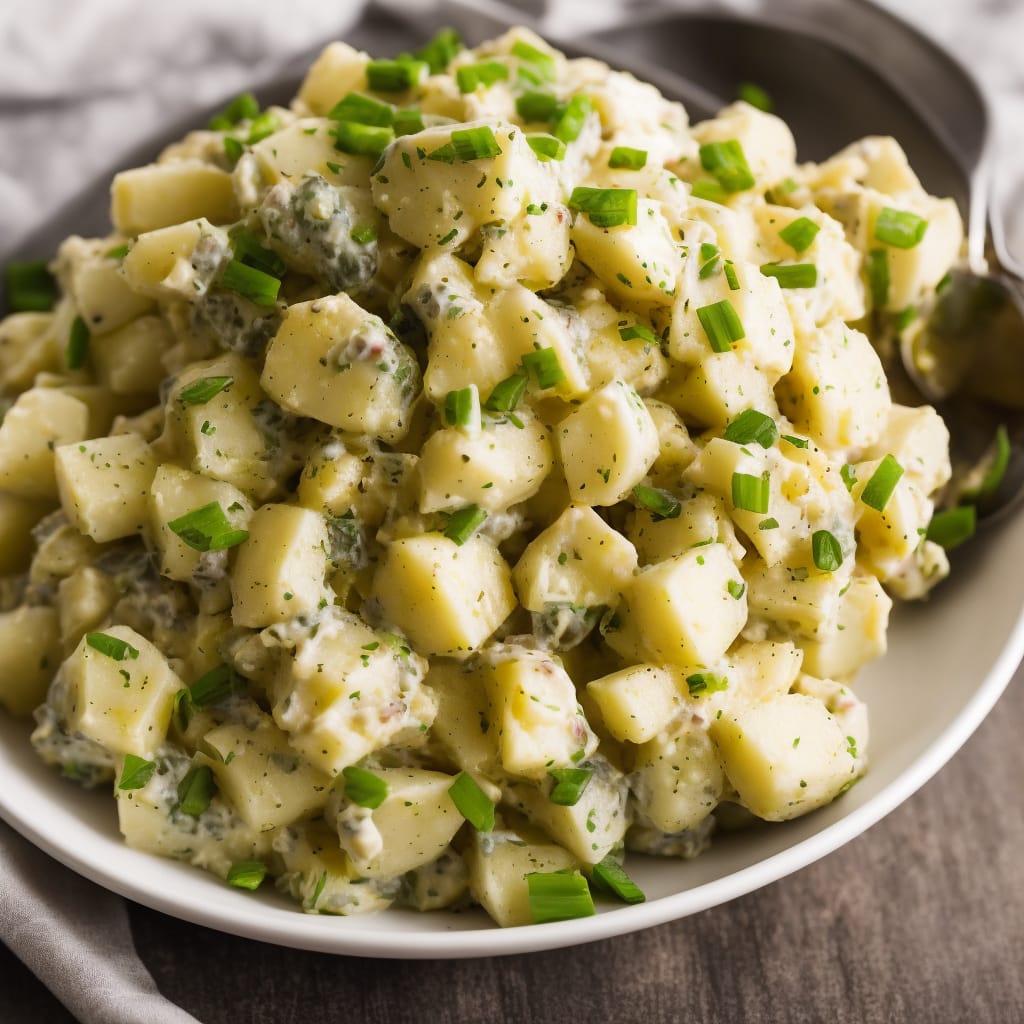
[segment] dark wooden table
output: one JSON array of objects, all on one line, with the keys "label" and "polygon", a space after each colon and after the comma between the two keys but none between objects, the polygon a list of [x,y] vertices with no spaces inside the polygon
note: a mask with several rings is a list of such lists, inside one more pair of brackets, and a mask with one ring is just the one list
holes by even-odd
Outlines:
[{"label": "dark wooden table", "polygon": [[[563,951],[472,961],[374,961],[294,951],[227,936],[133,905],[131,915],[137,948],[163,992],[206,1024],[334,1024],[485,1024],[510,1021],[537,1024],[701,1022],[815,1024],[917,1024],[1021,1024],[1024,1020],[1024,710],[1024,673],[1019,673],[1006,695],[957,757],[914,797],[869,832],[799,873],[724,906],[649,931]],[[0,1023],[60,1024],[73,1019],[13,955],[0,945]]]}]

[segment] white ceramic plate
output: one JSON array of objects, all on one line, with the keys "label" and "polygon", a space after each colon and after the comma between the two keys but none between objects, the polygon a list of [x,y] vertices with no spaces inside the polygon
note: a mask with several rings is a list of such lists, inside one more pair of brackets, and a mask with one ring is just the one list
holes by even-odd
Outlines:
[{"label": "white ceramic plate", "polygon": [[649,898],[645,904],[624,906],[601,902],[596,917],[500,931],[481,912],[421,914],[399,910],[348,918],[304,914],[269,887],[253,895],[232,889],[202,870],[128,849],[118,834],[114,801],[105,793],[88,793],[41,765],[29,746],[27,723],[0,715],[0,815],[42,849],[89,879],[147,906],[202,925],[282,945],[352,955],[419,958],[472,957],[536,951],[592,941],[645,928],[712,907],[767,884],[824,856],[875,823],[927,781],[975,730],[1008,683],[1024,651],[1024,574],[1011,569],[1024,563],[1024,516],[972,544],[955,566],[955,578],[945,583],[927,604],[896,609],[887,656],[864,674],[856,690],[868,702],[872,720],[871,767],[866,777],[832,805],[796,821],[720,837],[709,852],[691,863],[632,856],[628,868]]}]

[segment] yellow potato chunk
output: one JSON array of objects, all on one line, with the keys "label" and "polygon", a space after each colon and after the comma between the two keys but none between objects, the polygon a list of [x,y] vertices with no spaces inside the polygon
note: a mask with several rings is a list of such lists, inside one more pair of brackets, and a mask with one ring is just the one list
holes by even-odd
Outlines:
[{"label": "yellow potato chunk", "polygon": [[5,574],[15,573],[27,568],[32,556],[32,549],[25,541],[31,530],[53,506],[47,501],[21,498],[0,490],[0,573]]},{"label": "yellow potato chunk", "polygon": [[195,159],[148,165],[119,173],[113,178],[111,220],[121,234],[130,236],[205,217],[215,223],[230,223],[238,218],[238,209],[229,173],[213,165]]},{"label": "yellow potato chunk", "polygon": [[431,728],[431,736],[440,746],[446,758],[460,769],[474,773],[493,771],[498,757],[496,730],[491,728],[489,702],[485,685],[485,671],[480,665],[445,659],[433,659],[425,683],[434,693],[438,702],[437,713]]},{"label": "yellow potato chunk", "polygon": [[677,676],[668,669],[652,664],[640,664],[603,676],[588,683],[587,692],[599,709],[606,729],[617,740],[635,743],[644,743],[666,729],[682,708]]},{"label": "yellow potato chunk", "polygon": [[12,611],[0,613],[0,704],[13,714],[19,716],[28,716],[46,697],[47,690],[61,659],[61,649],[58,616],[54,609],[46,606],[23,606]]},{"label": "yellow potato chunk", "polygon": [[111,576],[90,566],[82,566],[63,579],[58,586],[57,603],[60,626],[60,639],[64,650],[68,652],[76,646],[85,632],[95,629],[107,616],[119,597],[117,585]]},{"label": "yellow potato chunk", "polygon": [[887,629],[892,600],[885,592],[877,579],[871,576],[857,576],[852,579],[846,592],[840,595],[835,632],[823,634],[819,639],[802,642],[805,670],[815,676],[837,679],[849,679],[865,664],[882,656],[887,648]]},{"label": "yellow potato chunk", "polygon": [[142,393],[155,393],[166,374],[161,361],[162,355],[175,344],[172,332],[165,321],[157,316],[143,316],[104,335],[92,338],[90,345],[90,354],[100,383],[116,395],[132,395]]}]

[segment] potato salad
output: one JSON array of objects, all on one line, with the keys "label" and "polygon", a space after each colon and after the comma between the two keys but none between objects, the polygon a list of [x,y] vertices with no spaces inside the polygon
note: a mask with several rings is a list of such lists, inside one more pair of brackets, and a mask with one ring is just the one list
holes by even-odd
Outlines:
[{"label": "potato salad", "polygon": [[707,848],[717,827],[795,818],[837,799],[867,769],[868,713],[852,687],[860,667],[883,654],[892,598],[919,598],[949,570],[941,539],[929,531],[936,496],[950,475],[947,428],[933,409],[894,403],[878,351],[880,343],[911,331],[959,255],[964,232],[955,203],[926,194],[894,139],[865,138],[820,164],[798,164],[793,136],[757,90],[700,124],[652,86],[591,59],[568,59],[527,30],[516,29],[470,50],[448,29],[416,53],[380,60],[335,41],[317,57],[291,106],[262,108],[248,93],[148,164],[113,178],[110,235],[67,238],[51,262],[7,268],[9,316],[0,323],[0,703],[35,722],[31,741],[43,761],[79,784],[107,789],[129,846],[201,866],[246,891],[273,884],[308,912],[349,915],[398,906],[426,910],[480,905],[502,927],[586,916],[602,901],[642,902],[633,853],[690,859]]}]

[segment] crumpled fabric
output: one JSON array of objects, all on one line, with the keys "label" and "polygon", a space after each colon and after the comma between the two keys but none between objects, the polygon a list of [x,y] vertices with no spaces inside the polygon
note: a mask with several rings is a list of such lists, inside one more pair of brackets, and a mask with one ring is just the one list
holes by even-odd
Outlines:
[{"label": "crumpled fabric", "polygon": [[[0,264],[35,226],[72,198],[82,185],[118,167],[139,143],[163,125],[195,119],[213,105],[260,82],[302,69],[326,40],[342,37],[364,10],[364,0],[249,1],[244,7],[201,0],[177,0],[172,4],[141,4],[136,0],[6,0],[0,7],[0,110],[4,145],[0,147]],[[135,951],[124,900],[65,869],[0,822],[0,937],[84,1024],[188,1024],[196,1019],[162,997]],[[913,0],[887,0],[887,5],[948,46],[976,71],[995,99],[998,179],[995,215],[1004,218],[1020,259],[1024,262],[1024,92],[1016,49],[1024,34],[1024,6],[1012,0],[952,0],[923,8]],[[579,31],[583,0],[525,0],[514,9],[536,18],[551,34],[570,38]],[[602,29],[657,5],[658,0],[585,0],[585,23],[590,30]],[[764,0],[675,0],[674,9],[716,8],[749,14]],[[385,6],[425,17],[436,11],[438,0],[377,0]]]}]

